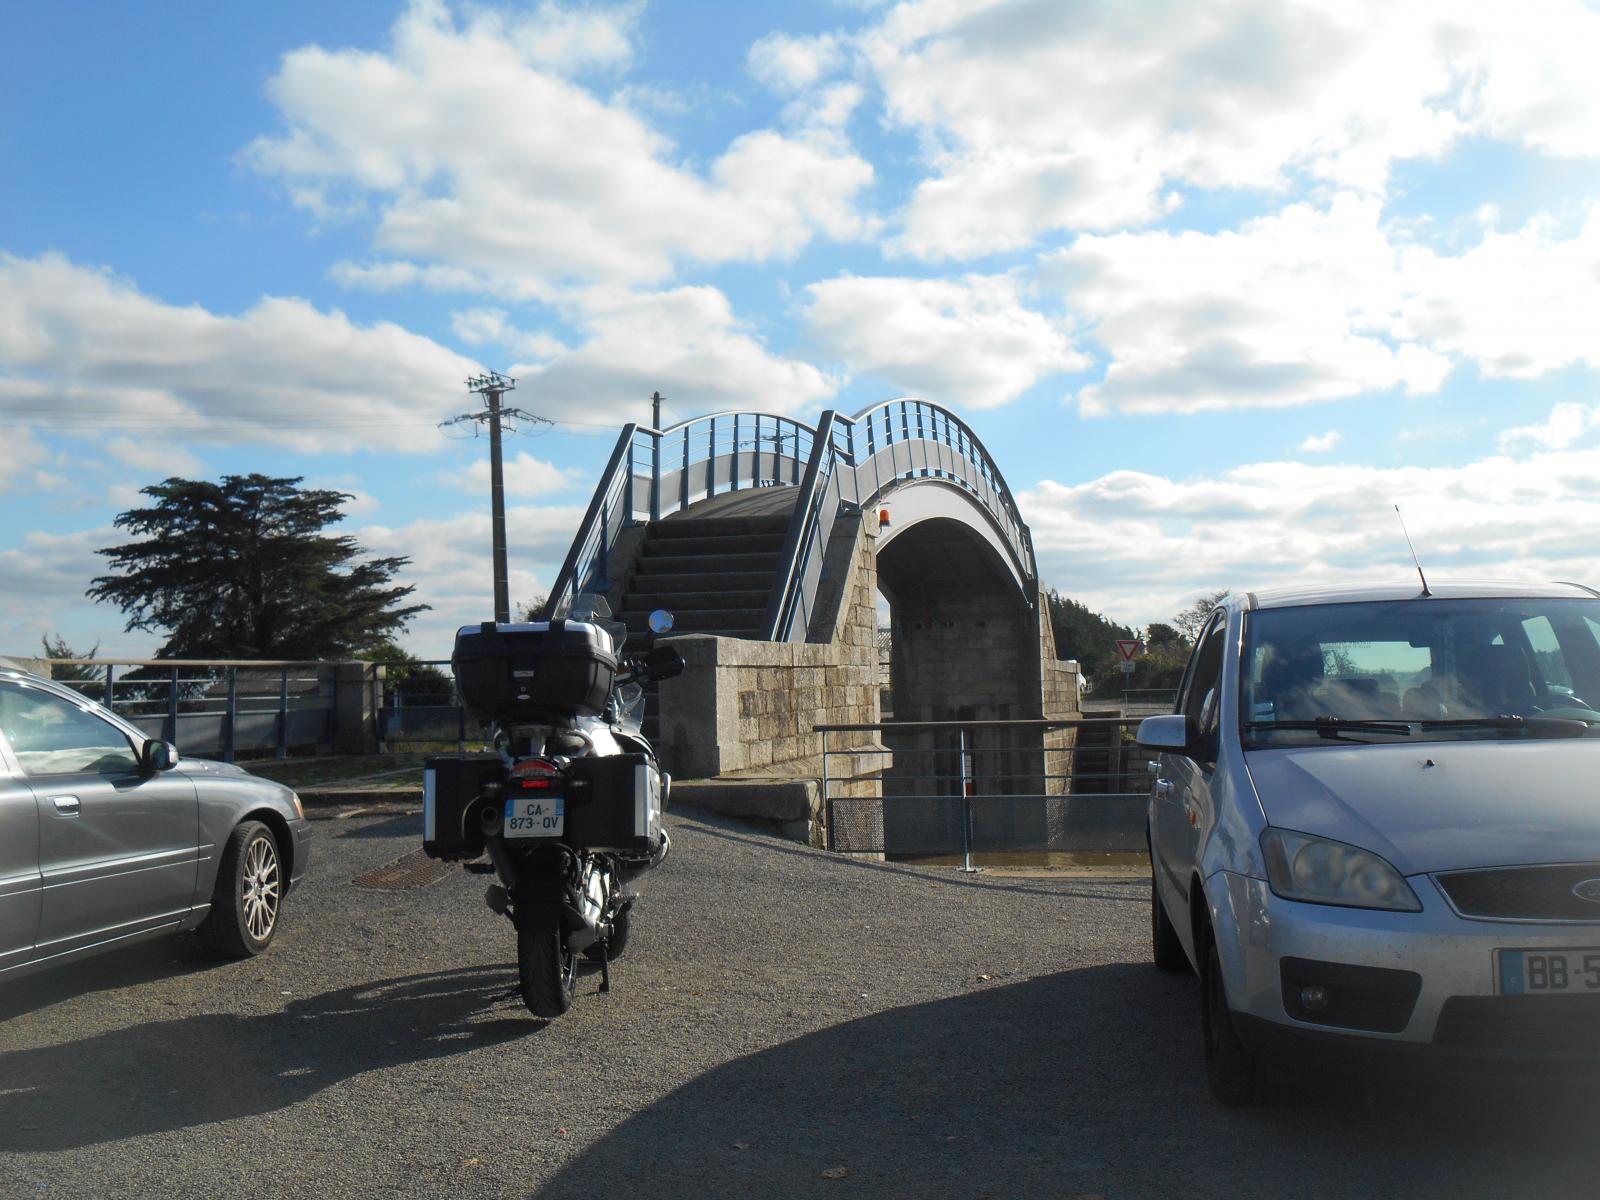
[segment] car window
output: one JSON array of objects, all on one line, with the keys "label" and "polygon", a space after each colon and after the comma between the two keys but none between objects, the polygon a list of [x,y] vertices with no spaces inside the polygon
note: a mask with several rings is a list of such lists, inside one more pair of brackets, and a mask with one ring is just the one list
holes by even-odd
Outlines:
[{"label": "car window", "polygon": [[1188,689],[1185,695],[1183,712],[1193,720],[1204,742],[1213,738],[1218,730],[1221,689],[1221,676],[1227,624],[1224,617],[1215,619],[1201,637],[1192,662]]},{"label": "car window", "polygon": [[108,721],[59,696],[25,684],[0,684],[0,730],[5,736],[22,771],[31,776],[89,772],[120,774],[137,768],[138,757],[130,739]]},{"label": "car window", "polygon": [[[1399,730],[1378,728],[1342,731],[1337,740],[1383,740],[1392,738],[1526,736],[1528,730],[1505,718],[1551,717],[1592,723],[1600,735],[1600,624],[1600,601],[1518,597],[1450,600],[1437,599],[1332,604],[1256,611],[1246,621],[1241,702],[1248,743],[1329,742],[1306,722],[1404,724]],[[1571,736],[1571,730],[1545,726],[1552,735]]]}]

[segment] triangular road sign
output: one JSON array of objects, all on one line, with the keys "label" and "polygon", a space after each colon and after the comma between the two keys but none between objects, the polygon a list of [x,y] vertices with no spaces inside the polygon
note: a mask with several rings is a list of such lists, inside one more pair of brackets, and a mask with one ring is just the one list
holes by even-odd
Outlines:
[{"label": "triangular road sign", "polygon": [[1139,641],[1134,639],[1117,639],[1116,645],[1123,661],[1132,662],[1139,651],[1141,645]]}]

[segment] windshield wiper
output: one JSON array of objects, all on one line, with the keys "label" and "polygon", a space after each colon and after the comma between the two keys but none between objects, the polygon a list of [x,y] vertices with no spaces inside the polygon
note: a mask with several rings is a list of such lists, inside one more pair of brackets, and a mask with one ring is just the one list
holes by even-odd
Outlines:
[{"label": "windshield wiper", "polygon": [[1331,716],[1324,716],[1309,720],[1253,721],[1244,723],[1244,730],[1270,730],[1313,731],[1326,738],[1339,739],[1347,732],[1369,732],[1408,736],[1412,735],[1414,723],[1394,720],[1344,718]]},{"label": "windshield wiper", "polygon": [[1582,737],[1591,733],[1591,725],[1582,719],[1535,716],[1529,717],[1511,714],[1504,714],[1490,717],[1464,718],[1445,718],[1420,720],[1415,724],[1424,729],[1459,728],[1484,728],[1522,732],[1535,736],[1557,736]]}]

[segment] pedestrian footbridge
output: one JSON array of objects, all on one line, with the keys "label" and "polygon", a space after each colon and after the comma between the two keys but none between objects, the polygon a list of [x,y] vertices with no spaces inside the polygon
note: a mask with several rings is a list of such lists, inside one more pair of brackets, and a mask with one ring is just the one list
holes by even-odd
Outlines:
[{"label": "pedestrian footbridge", "polygon": [[[895,721],[1059,719],[1077,715],[1076,674],[1057,659],[1029,530],[995,461],[965,421],[939,405],[908,397],[877,404],[853,415],[827,410],[815,424],[757,411],[722,412],[659,429],[630,424],[623,429],[550,595],[549,612],[585,591],[602,593],[633,631],[643,631],[649,611],[665,607],[676,615],[674,643],[688,662],[685,674],[662,685],[653,733],[669,765],[681,777],[725,777],[733,773],[819,774],[823,747],[817,724],[875,724],[879,721],[878,598],[888,605],[892,632],[890,682]],[[1013,774],[1048,789],[1050,735],[1038,734],[1028,744],[1001,748]],[[849,744],[826,747],[838,759],[889,761],[875,732],[864,731]],[[917,785],[890,768],[864,787],[863,796]]]}]

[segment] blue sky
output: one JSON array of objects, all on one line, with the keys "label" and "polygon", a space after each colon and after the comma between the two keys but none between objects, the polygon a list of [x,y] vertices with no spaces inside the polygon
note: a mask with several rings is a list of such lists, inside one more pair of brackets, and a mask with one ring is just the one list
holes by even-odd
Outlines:
[{"label": "blue sky", "polygon": [[0,50],[0,438],[0,652],[30,653],[47,630],[127,656],[159,643],[82,596],[137,489],[171,475],[278,472],[353,493],[344,527],[374,552],[411,556],[409,577],[433,608],[406,640],[421,655],[446,653],[449,629],[488,608],[484,443],[449,439],[436,424],[470,405],[462,380],[483,367],[518,376],[514,402],[558,424],[511,442],[513,592],[529,596],[549,582],[620,421],[644,418],[656,387],[675,417],[746,405],[804,416],[918,393],[959,410],[998,459],[1034,530],[1045,582],[1131,624],[1164,619],[1201,591],[1319,579],[1392,577],[1408,563],[1391,508],[1402,503],[1423,559],[1456,576],[1599,578],[1600,346],[1600,9],[1580,2],[1323,6],[1272,0],[1126,4],[1015,0],[934,3],[454,5],[429,3],[11,5]]}]

